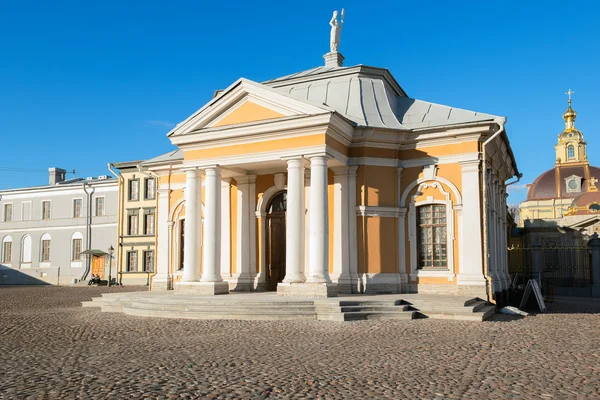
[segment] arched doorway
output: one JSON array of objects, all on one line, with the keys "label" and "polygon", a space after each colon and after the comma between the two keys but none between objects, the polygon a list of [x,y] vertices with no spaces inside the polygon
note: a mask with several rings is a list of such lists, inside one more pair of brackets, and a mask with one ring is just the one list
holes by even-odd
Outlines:
[{"label": "arched doorway", "polygon": [[272,291],[277,290],[277,284],[285,279],[286,270],[285,265],[286,243],[286,221],[285,217],[287,208],[287,191],[282,191],[273,197],[267,208],[266,224],[267,234],[267,259],[266,290]]}]

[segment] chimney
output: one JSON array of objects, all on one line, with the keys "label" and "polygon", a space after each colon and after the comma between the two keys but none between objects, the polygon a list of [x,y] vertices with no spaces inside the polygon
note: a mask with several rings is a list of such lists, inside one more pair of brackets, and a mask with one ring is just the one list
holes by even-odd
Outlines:
[{"label": "chimney", "polygon": [[49,168],[49,183],[50,185],[54,185],[59,183],[65,181],[66,174],[66,170],[59,168],[52,167],[54,168]]}]

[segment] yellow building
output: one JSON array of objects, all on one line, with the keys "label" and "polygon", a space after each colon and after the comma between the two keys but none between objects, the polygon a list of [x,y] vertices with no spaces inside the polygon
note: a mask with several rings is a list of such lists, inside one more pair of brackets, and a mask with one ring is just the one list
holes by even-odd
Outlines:
[{"label": "yellow building", "polygon": [[109,168],[119,179],[119,201],[118,243],[116,260],[117,274],[117,281],[123,284],[149,284],[150,278],[155,271],[156,255],[156,237],[157,183],[156,178],[142,167],[142,161],[133,161],[110,164]]},{"label": "yellow building", "polygon": [[342,67],[343,55],[334,51],[325,55],[325,66],[260,83],[240,78],[172,130],[167,136],[183,155],[182,160],[163,157],[162,162],[143,163],[149,172],[158,176],[157,267],[151,290],[170,289],[208,294],[226,293],[231,290],[276,290],[280,295],[331,296],[341,293],[392,293],[417,292],[476,295],[483,298],[502,297],[509,284],[506,257],[506,181],[519,172],[505,131],[506,118],[430,103],[409,97],[387,69],[365,66]]},{"label": "yellow building", "polygon": [[555,167],[540,175],[528,188],[527,199],[519,205],[519,227],[524,228],[526,244],[538,244],[553,246],[586,244],[592,234],[600,231],[600,196],[596,184],[600,178],[600,169],[589,164],[586,149],[587,144],[583,137],[583,133],[575,128],[576,113],[571,106],[571,98],[568,99],[568,108],[564,114],[565,130],[559,134],[555,150]]}]

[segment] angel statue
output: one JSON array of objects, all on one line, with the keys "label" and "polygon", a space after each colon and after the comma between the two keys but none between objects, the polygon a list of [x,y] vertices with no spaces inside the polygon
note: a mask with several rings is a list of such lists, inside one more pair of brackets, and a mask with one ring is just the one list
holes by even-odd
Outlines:
[{"label": "angel statue", "polygon": [[337,52],[340,41],[340,36],[344,20],[344,9],[342,9],[341,14],[341,19],[338,23],[338,10],[334,10],[332,18],[330,22],[331,29],[330,38],[330,52]]}]

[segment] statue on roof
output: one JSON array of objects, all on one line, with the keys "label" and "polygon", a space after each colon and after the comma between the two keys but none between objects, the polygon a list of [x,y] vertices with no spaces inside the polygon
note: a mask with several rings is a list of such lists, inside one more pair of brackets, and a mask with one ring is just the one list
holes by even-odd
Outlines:
[{"label": "statue on roof", "polygon": [[341,18],[338,23],[338,10],[334,10],[332,18],[330,22],[331,29],[330,36],[330,52],[337,52],[339,46],[340,40],[340,36],[344,20],[344,9],[342,9],[341,14]]}]

